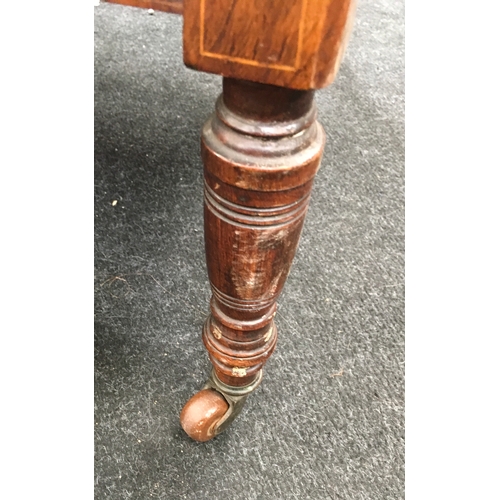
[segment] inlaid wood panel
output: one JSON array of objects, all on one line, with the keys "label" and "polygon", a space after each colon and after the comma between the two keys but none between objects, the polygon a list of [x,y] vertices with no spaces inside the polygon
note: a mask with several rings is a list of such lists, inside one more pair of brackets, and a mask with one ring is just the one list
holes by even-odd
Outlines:
[{"label": "inlaid wood panel", "polygon": [[[248,16],[248,4],[244,2],[236,2],[232,0],[219,0],[216,10],[210,0],[200,0],[200,52],[203,56],[230,60],[244,64],[288,70],[294,70],[299,62],[302,29],[303,9],[306,4],[306,0],[291,0],[281,3],[264,0],[253,0],[254,15]],[[281,22],[290,27],[289,31],[275,32],[275,26]]]},{"label": "inlaid wood panel", "polygon": [[215,73],[234,78],[304,90],[324,87],[333,81],[343,55],[355,10],[355,0],[184,0],[184,18],[183,39],[184,61],[187,66],[197,70]]}]

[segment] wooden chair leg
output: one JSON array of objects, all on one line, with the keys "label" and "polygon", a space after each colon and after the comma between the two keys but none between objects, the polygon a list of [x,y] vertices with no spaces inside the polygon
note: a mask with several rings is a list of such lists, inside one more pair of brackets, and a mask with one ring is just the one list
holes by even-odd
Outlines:
[{"label": "wooden chair leg", "polygon": [[212,290],[211,313],[204,326],[202,338],[213,365],[212,375],[200,392],[191,398],[181,412],[181,424],[188,435],[199,441],[207,441],[225,429],[239,412],[247,397],[260,383],[264,364],[276,347],[277,331],[275,323],[276,303],[289,272],[295,254],[307,209],[314,176],[319,166],[324,143],[324,131],[317,121],[313,90],[295,90],[264,84],[226,78],[223,82],[223,92],[216,103],[216,111],[205,124],[202,134],[202,156],[204,165],[205,191],[204,217],[207,266]]}]

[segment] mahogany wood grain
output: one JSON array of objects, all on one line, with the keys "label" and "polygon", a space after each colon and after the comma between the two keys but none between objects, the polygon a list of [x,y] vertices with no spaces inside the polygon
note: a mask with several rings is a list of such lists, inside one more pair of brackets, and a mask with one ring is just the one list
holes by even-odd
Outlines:
[{"label": "mahogany wood grain", "polygon": [[208,272],[212,290],[211,315],[205,324],[203,338],[218,378],[229,386],[245,386],[253,382],[276,346],[277,332],[273,317],[276,313],[276,301],[282,291],[297,248],[307,209],[314,176],[319,167],[324,141],[324,131],[316,120],[316,110],[312,91],[294,90],[233,79],[223,78],[223,95],[217,101],[216,111],[202,130],[202,153],[205,181],[205,240]]},{"label": "mahogany wood grain", "polygon": [[223,91],[217,102],[215,112],[203,127],[201,144],[205,185],[204,218],[207,267],[212,290],[211,313],[204,326],[202,337],[214,368],[215,376],[224,386],[202,390],[190,399],[181,413],[181,425],[194,440],[205,441],[214,438],[216,426],[234,409],[228,396],[233,387],[245,398],[260,382],[262,368],[277,346],[277,331],[274,319],[277,308],[276,302],[287,279],[302,231],[315,174],[319,167],[325,140],[323,129],[316,120],[314,90],[329,85],[336,76],[352,26],[356,0],[106,0],[114,3],[184,14],[183,51],[185,64],[193,69],[223,75]]},{"label": "mahogany wood grain", "polygon": [[296,89],[315,89],[325,87],[333,81],[342,58],[352,23],[356,0],[184,0],[184,18],[183,39],[184,61],[187,66],[202,71],[220,74],[226,77],[248,80]]},{"label": "mahogany wood grain", "polygon": [[107,2],[142,8],[150,9],[172,13],[177,14],[183,14],[183,0],[106,0]]}]

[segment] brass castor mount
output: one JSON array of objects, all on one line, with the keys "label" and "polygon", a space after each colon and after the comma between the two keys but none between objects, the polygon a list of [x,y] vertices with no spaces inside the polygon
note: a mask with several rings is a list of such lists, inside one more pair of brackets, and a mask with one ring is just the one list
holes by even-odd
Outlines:
[{"label": "brass castor mount", "polygon": [[241,411],[248,395],[256,389],[262,380],[262,371],[260,371],[255,381],[249,385],[241,387],[232,387],[221,382],[213,372],[201,390],[189,399],[182,410],[180,416],[181,425],[185,432],[193,439],[200,442],[205,442],[215,437],[228,427]]}]

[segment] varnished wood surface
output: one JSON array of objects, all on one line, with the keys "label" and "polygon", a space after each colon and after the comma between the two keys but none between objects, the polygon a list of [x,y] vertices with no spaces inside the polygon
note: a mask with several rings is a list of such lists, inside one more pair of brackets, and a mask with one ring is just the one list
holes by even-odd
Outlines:
[{"label": "varnished wood surface", "polygon": [[342,58],[352,23],[355,7],[355,0],[240,0],[184,0],[184,24],[183,35],[184,61],[187,66],[198,70],[220,74],[224,76],[297,89],[314,89],[324,87],[333,81]]},{"label": "varnished wood surface", "polygon": [[203,329],[203,339],[218,378],[229,386],[245,386],[253,382],[276,346],[277,330],[274,321],[276,303],[290,270],[304,222],[314,178],[319,165],[324,143],[324,132],[316,120],[316,110],[312,91],[295,90],[225,78],[223,82],[223,93],[217,102],[215,114],[207,121],[202,133],[202,152],[205,180],[205,241],[208,272],[212,290],[211,315]]},{"label": "varnished wood surface", "polygon": [[106,0],[107,2],[119,4],[141,8],[145,8],[177,14],[183,14],[183,0]]}]

